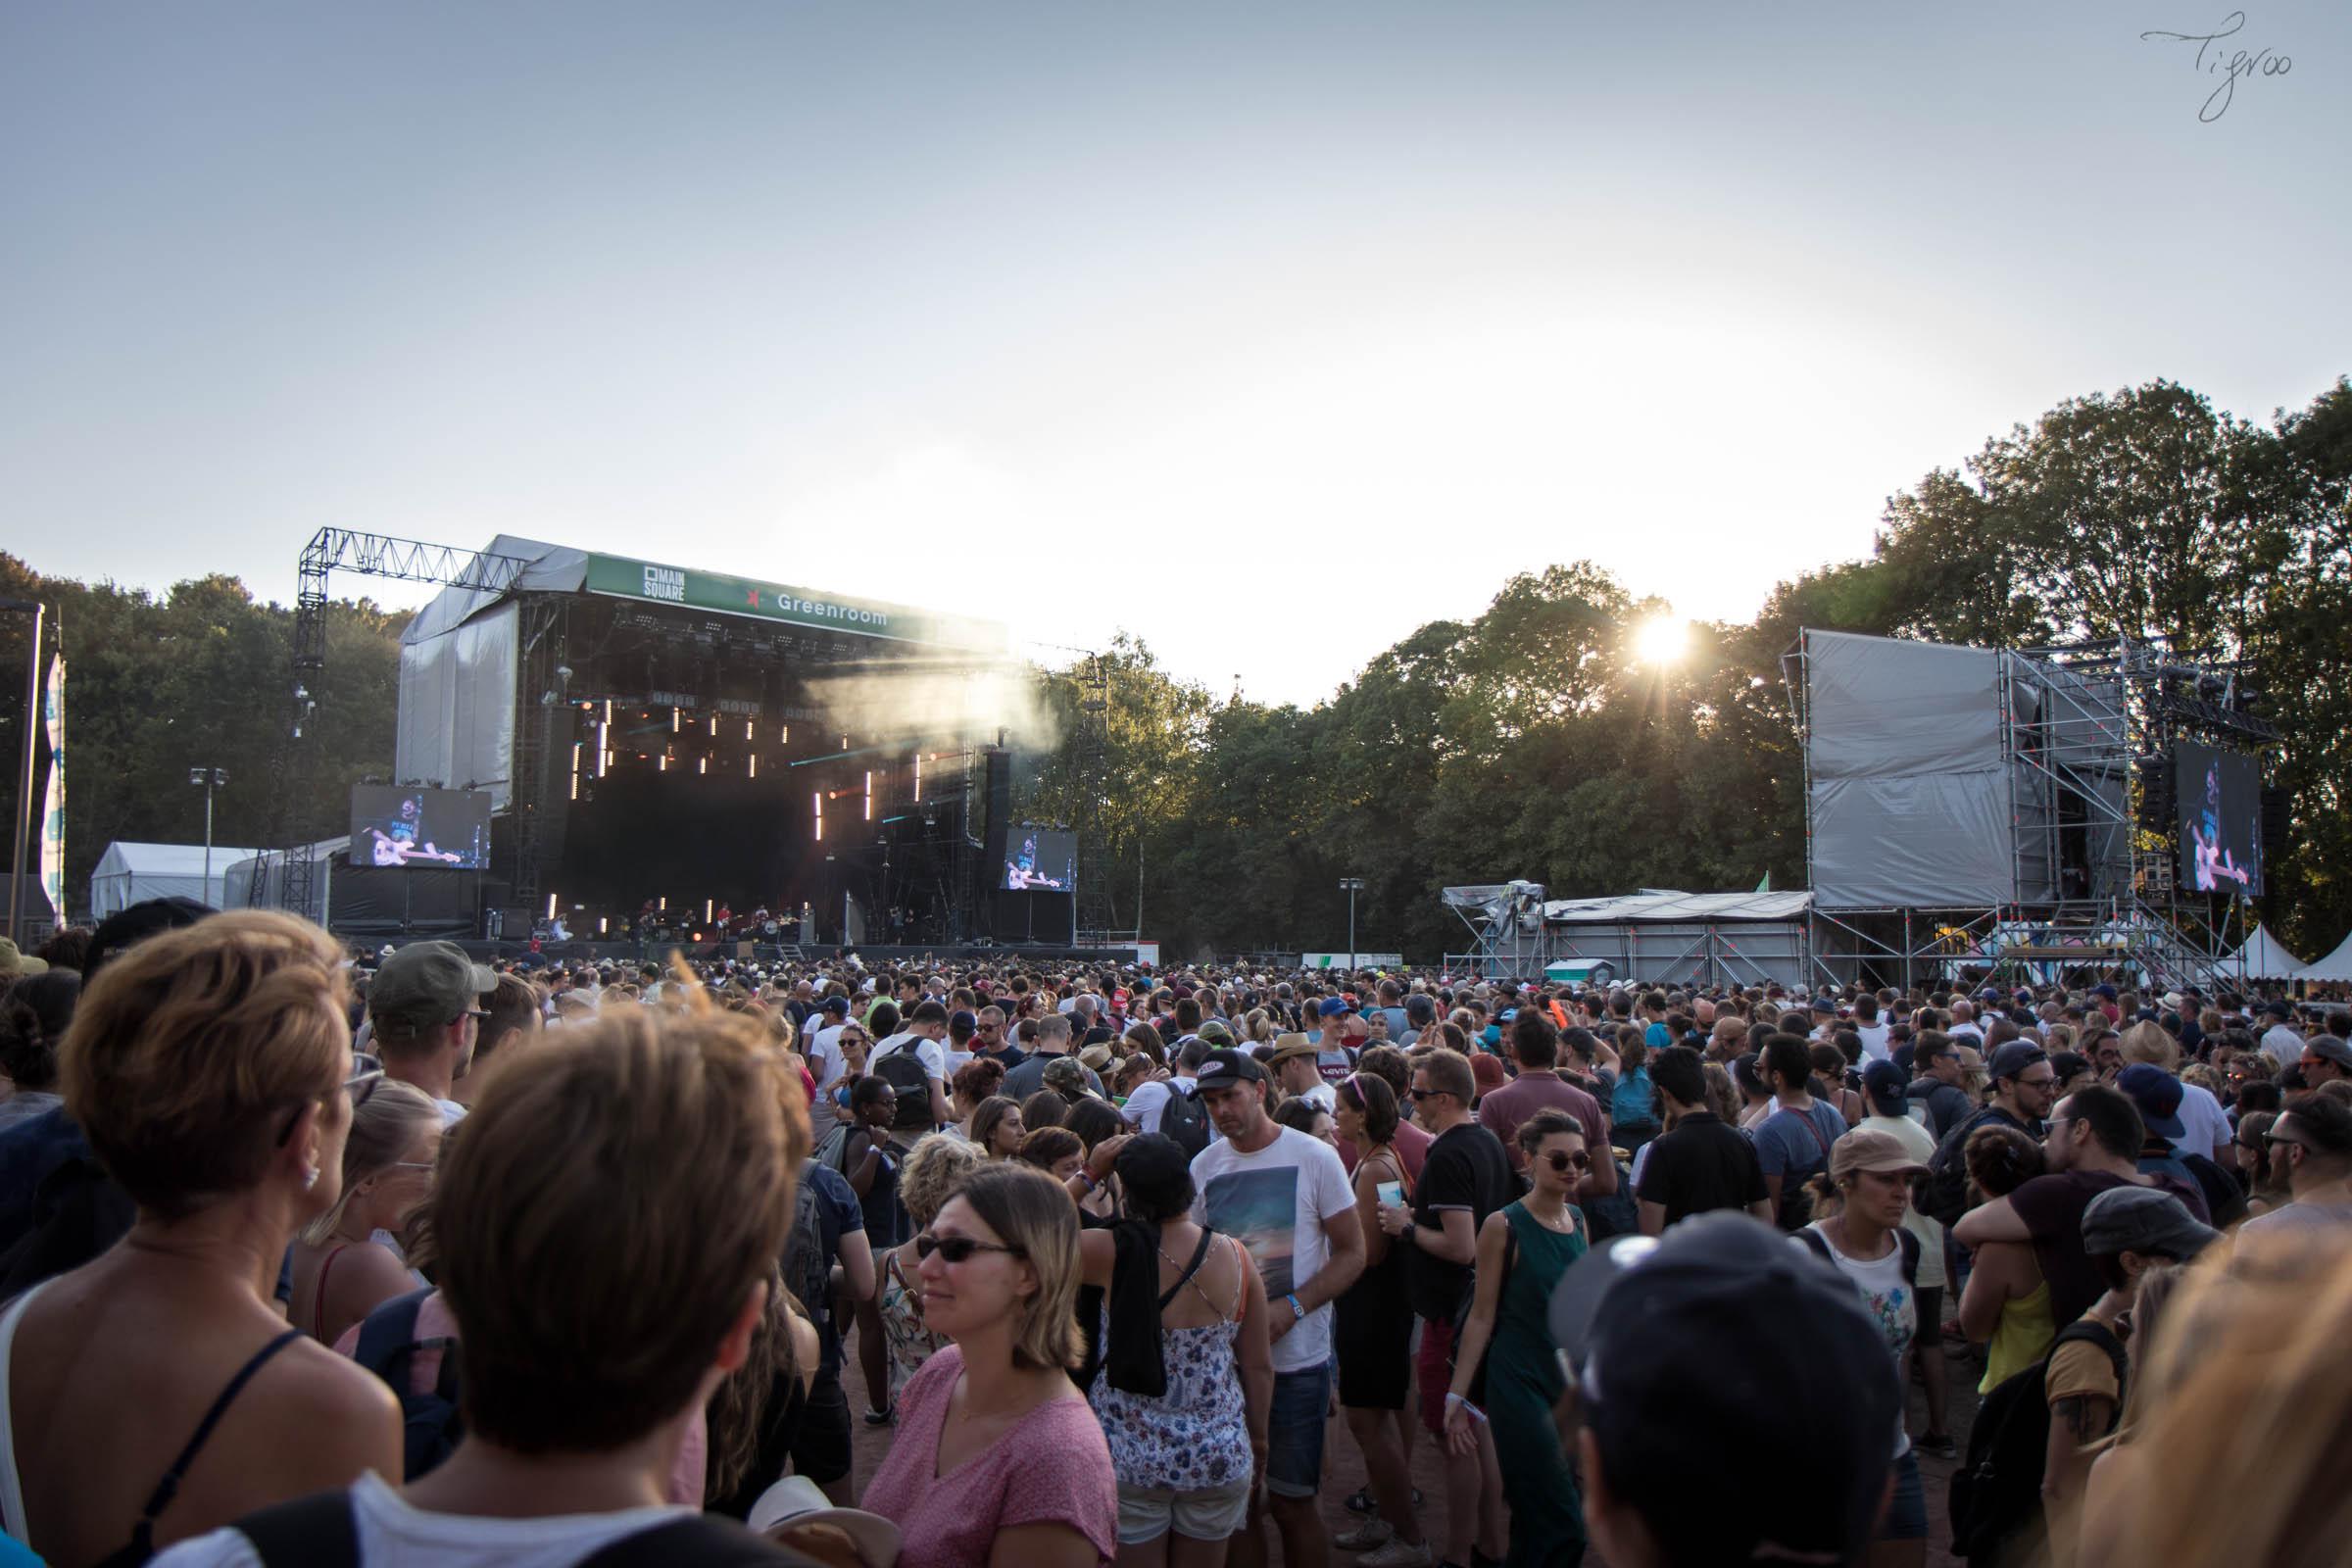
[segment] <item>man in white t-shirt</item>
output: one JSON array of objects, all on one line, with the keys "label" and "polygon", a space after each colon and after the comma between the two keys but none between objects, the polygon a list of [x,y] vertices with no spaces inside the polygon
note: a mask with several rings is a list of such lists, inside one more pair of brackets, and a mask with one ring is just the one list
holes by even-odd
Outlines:
[{"label": "man in white t-shirt", "polygon": [[927,1001],[917,1004],[906,1020],[906,1028],[876,1044],[868,1059],[868,1072],[878,1072],[883,1062],[894,1054],[910,1054],[920,1062],[929,1088],[931,1124],[937,1126],[956,1119],[946,1092],[947,1058],[944,1043],[950,1017],[943,1004]]},{"label": "man in white t-shirt", "polygon": [[1976,1015],[1974,1004],[1964,999],[1951,1003],[1951,1021],[1944,1033],[1954,1040],[1963,1040],[1981,1049],[1984,1038],[1984,1031],[1975,1020]]},{"label": "man in white t-shirt", "polygon": [[2305,1044],[2304,1036],[2292,1026],[2292,1005],[2282,1001],[2273,1001],[2263,1004],[2262,1015],[2272,1020],[2258,1042],[2261,1050],[2272,1058],[2280,1070],[2299,1063]]},{"label": "man in white t-shirt", "polygon": [[[1265,1074],[1246,1052],[1220,1049],[1206,1055],[1197,1080],[1212,1123],[1223,1136],[1192,1160],[1196,1221],[1241,1241],[1255,1260],[1265,1284],[1275,1378],[1265,1477],[1267,1503],[1282,1538],[1286,1563],[1325,1562],[1330,1544],[1315,1503],[1321,1481],[1324,1436],[1333,1388],[1331,1302],[1359,1278],[1367,1255],[1351,1188],[1339,1156],[1328,1144],[1274,1123],[1265,1111]],[[1256,1546],[1253,1561],[1267,1562],[1255,1500],[1246,1530]]]},{"label": "man in white t-shirt", "polygon": [[1881,1014],[1877,996],[1867,991],[1856,997],[1853,1006],[1852,1028],[1861,1041],[1866,1060],[1887,1060],[1890,1056],[1889,1039],[1890,1027]]},{"label": "man in white t-shirt", "polygon": [[1176,1046],[1174,1066],[1169,1081],[1151,1080],[1137,1086],[1121,1108],[1125,1119],[1142,1134],[1160,1132],[1162,1118],[1173,1095],[1193,1093],[1197,1087],[1196,1073],[1210,1049],[1198,1035],[1180,1040]]}]

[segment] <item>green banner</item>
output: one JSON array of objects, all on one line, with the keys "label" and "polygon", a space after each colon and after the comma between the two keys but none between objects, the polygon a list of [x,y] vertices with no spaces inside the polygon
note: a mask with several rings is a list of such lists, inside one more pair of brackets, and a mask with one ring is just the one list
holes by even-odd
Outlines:
[{"label": "green banner", "polygon": [[685,608],[916,643],[1003,652],[1006,646],[1004,628],[998,623],[939,615],[923,611],[692,569],[600,555],[588,556],[584,587],[589,592]]}]

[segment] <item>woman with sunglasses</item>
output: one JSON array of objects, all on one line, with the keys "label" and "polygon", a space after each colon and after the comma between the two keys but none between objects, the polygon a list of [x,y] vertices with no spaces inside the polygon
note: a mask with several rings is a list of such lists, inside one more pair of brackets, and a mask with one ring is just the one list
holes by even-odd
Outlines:
[{"label": "woman with sunglasses", "polygon": [[1585,1254],[1590,1244],[1573,1195],[1592,1165],[1581,1122],[1564,1110],[1546,1107],[1521,1125],[1515,1137],[1533,1183],[1528,1195],[1489,1216],[1479,1233],[1474,1294],[1446,1397],[1446,1443],[1457,1454],[1474,1450],[1482,1424],[1491,1426],[1510,1512],[1508,1564],[1513,1568],[1581,1562],[1587,1540],[1579,1487],[1552,1417],[1565,1386],[1547,1324],[1550,1296],[1568,1267]]},{"label": "woman with sunglasses", "polygon": [[1081,1267],[1077,1213],[1061,1184],[1020,1163],[975,1171],[915,1241],[926,1327],[954,1342],[930,1357],[902,1393],[897,1438],[859,1501],[862,1508],[891,1519],[902,1530],[902,1563],[989,1564],[994,1568],[1099,1568],[1117,1552],[1118,1498],[1110,1456],[1099,1422],[1066,1374],[1082,1353],[1073,1313]]},{"label": "woman with sunglasses", "polygon": [[2248,1218],[2272,1212],[2291,1201],[2283,1160],[2276,1158],[2267,1139],[2278,1116],[2275,1111],[2261,1110],[2242,1114],[2234,1133],[2232,1147],[2237,1176],[2246,1191]]},{"label": "woman with sunglasses", "polygon": [[272,1293],[294,1232],[335,1204],[352,1108],[345,1089],[351,1045],[341,949],[315,926],[285,913],[251,910],[219,914],[140,941],[90,977],[59,1054],[65,1105],[136,1213],[128,1235],[98,1258],[23,1294],[0,1321],[0,1365],[8,1371],[0,1419],[0,1527],[53,1563],[141,1563],[163,1546],[296,1496],[402,1469],[400,1406],[382,1382],[285,1323]]},{"label": "woman with sunglasses", "polygon": [[290,1319],[321,1343],[332,1346],[343,1332],[382,1301],[417,1288],[398,1239],[430,1192],[444,1123],[433,1098],[413,1086],[375,1073],[362,1078],[352,1090],[353,1115],[342,1158],[342,1188],[334,1203],[303,1229],[294,1248]]}]

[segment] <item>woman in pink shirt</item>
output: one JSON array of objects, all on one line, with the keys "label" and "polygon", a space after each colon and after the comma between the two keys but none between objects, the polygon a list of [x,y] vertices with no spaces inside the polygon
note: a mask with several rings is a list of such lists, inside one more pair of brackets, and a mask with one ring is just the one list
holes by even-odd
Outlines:
[{"label": "woman in pink shirt", "polygon": [[904,1536],[899,1568],[1102,1568],[1116,1552],[1117,1495],[1110,1455],[1096,1416],[1065,1374],[1083,1352],[1073,1312],[1080,1268],[1078,1213],[1060,1183],[1025,1165],[997,1163],[974,1173],[916,1241],[926,1326],[955,1342],[930,1357],[901,1395],[898,1432],[888,1456],[860,1498],[860,1507],[896,1522]]}]

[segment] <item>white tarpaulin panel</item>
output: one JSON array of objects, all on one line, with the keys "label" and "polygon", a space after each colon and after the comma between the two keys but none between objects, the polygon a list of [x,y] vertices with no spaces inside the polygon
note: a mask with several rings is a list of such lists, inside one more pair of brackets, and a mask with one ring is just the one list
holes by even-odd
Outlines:
[{"label": "white tarpaulin panel", "polygon": [[2329,981],[2352,982],[2352,933],[2348,935],[2330,954],[2305,968],[2299,969],[2291,978],[2312,981]]},{"label": "white tarpaulin panel", "polygon": [[2012,903],[2016,878],[2010,790],[2001,756],[2000,662],[1996,652],[1808,630],[1804,634],[1810,766],[1809,865],[1814,903],[1826,908]]},{"label": "white tarpaulin panel", "polygon": [[2225,960],[2224,966],[2230,973],[2248,979],[2288,979],[2307,967],[2302,960],[2286,950],[2264,925],[2258,924],[2255,934],[2239,950]]},{"label": "white tarpaulin panel", "polygon": [[203,845],[154,844],[118,841],[109,845],[93,871],[90,888],[93,919],[102,919],[131,906],[157,898],[185,897],[217,909],[229,906],[224,901],[225,878],[230,864],[258,854],[254,849],[215,845],[210,852],[210,881],[206,875],[207,853]]},{"label": "white tarpaulin panel", "polygon": [[397,778],[428,781],[444,789],[482,788],[490,793],[493,811],[506,808],[510,801],[518,657],[518,611],[511,602],[427,637],[403,639],[395,763]]}]

